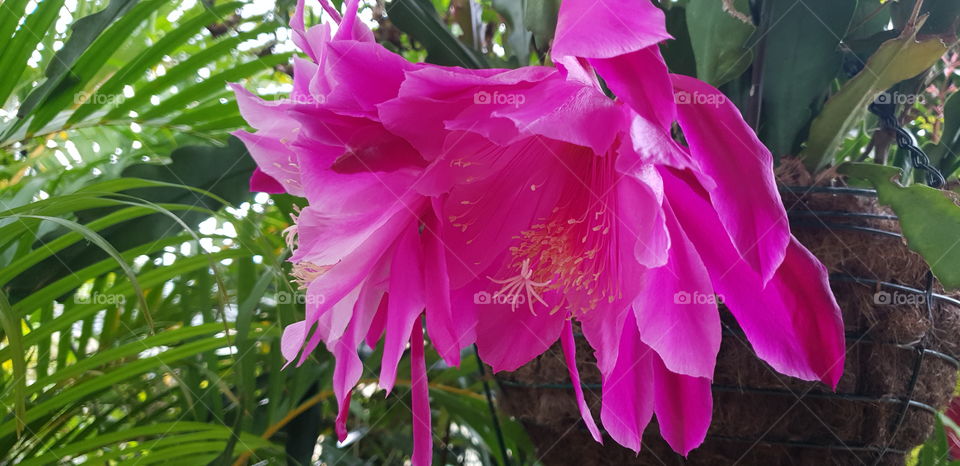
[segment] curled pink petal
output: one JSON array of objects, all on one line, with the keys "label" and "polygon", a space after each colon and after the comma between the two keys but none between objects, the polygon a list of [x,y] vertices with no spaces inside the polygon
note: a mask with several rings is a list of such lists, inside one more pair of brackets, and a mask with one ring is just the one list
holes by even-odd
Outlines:
[{"label": "curled pink petal", "polygon": [[641,342],[637,331],[636,319],[628,312],[620,340],[620,355],[611,371],[603,374],[601,420],[606,431],[619,444],[636,452],[641,448],[643,432],[652,417],[654,409],[654,385],[651,358],[655,356],[650,348]]},{"label": "curled pink petal", "polygon": [[718,216],[711,206],[709,195],[690,174],[668,170],[662,172],[671,204],[679,206],[675,212],[706,265],[719,298],[726,304],[742,328],[757,354],[779,372],[807,380],[819,380],[834,387],[842,374],[845,351],[845,342],[840,310],[831,292],[826,268],[793,238],[788,246],[785,259],[765,286],[760,275],[746,263],[728,237],[715,233],[723,230]]},{"label": "curled pink petal", "polygon": [[672,75],[674,86],[681,104],[677,106],[680,125],[700,174],[716,183],[710,190],[711,199],[722,222],[738,251],[766,282],[775,272],[783,259],[790,236],[786,214],[774,178],[772,156],[743,119],[736,107],[718,90],[696,79],[679,75]]},{"label": "curled pink petal", "polygon": [[410,335],[411,349],[411,366],[410,370],[414,440],[414,448],[411,460],[414,466],[429,466],[432,462],[433,440],[431,426],[431,413],[429,401],[429,387],[425,362],[423,332],[420,317],[416,318]]},{"label": "curled pink petal", "polygon": [[564,0],[561,4],[558,16],[557,27],[551,54],[555,58],[568,56],[588,58],[609,58],[637,51],[671,38],[666,29],[664,12],[647,0],[625,2],[621,0]]},{"label": "curled pink petal", "polygon": [[397,366],[410,337],[411,330],[419,320],[419,316],[424,308],[424,285],[421,274],[410,272],[421,270],[421,249],[417,230],[408,227],[398,241],[391,265],[389,294],[384,345],[379,381],[381,386],[388,393],[392,390],[396,377]]},{"label": "curled pink petal", "polygon": [[655,399],[654,408],[661,434],[675,451],[685,456],[704,441],[711,421],[713,404],[710,379],[702,377],[693,377],[672,372],[664,364],[660,358],[653,356],[652,358]]},{"label": "curled pink petal", "polygon": [[579,411],[593,439],[599,443],[603,443],[601,435],[595,421],[585,400],[578,369],[576,365],[576,344],[575,344],[571,320],[566,320],[561,336],[561,342],[563,351],[571,382],[573,386]]}]

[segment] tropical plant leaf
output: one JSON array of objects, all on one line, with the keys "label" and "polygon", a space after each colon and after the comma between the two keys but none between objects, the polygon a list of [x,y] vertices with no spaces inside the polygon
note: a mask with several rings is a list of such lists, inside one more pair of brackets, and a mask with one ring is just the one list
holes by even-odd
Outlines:
[{"label": "tropical plant leaf", "polygon": [[892,208],[899,218],[903,233],[909,247],[924,257],[934,274],[946,288],[960,288],[960,269],[955,265],[960,263],[960,239],[957,234],[960,230],[960,207],[957,194],[917,184],[904,186],[897,181],[903,173],[896,167],[865,163],[848,163],[840,166],[840,173],[868,181],[877,190],[879,202]]},{"label": "tropical plant leaf", "polygon": [[830,85],[840,72],[843,56],[839,46],[849,27],[857,6],[857,1],[809,0],[802,4],[780,1],[764,3],[764,19],[762,67],[763,71],[761,136],[775,156],[797,154],[812,119],[819,109]]},{"label": "tropical plant leaf", "polygon": [[800,155],[808,169],[815,172],[833,162],[835,153],[848,133],[863,117],[869,104],[882,92],[899,82],[917,75],[930,67],[946,52],[953,42],[947,43],[943,37],[935,36],[917,40],[917,33],[924,21],[920,20],[914,27],[904,30],[899,37],[886,41],[867,62],[863,70],[850,80],[834,95],[828,100],[820,114],[812,122],[808,140]]},{"label": "tropical plant leaf", "polygon": [[560,0],[526,0],[524,16],[524,27],[531,32],[535,42],[536,48],[541,51],[546,51],[554,37],[560,5]]},{"label": "tropical plant leaf", "polygon": [[427,60],[434,64],[472,68],[483,68],[486,64],[482,56],[455,38],[440,19],[432,3],[428,0],[392,0],[387,5],[387,13],[394,24],[426,47],[428,54]]},{"label": "tropical plant leaf", "polygon": [[686,21],[696,65],[696,76],[716,87],[720,86],[742,74],[749,66],[753,59],[753,51],[746,47],[747,41],[756,29],[750,20],[748,0],[739,0],[732,3],[737,10],[732,12],[726,10],[725,2],[714,0],[691,0],[686,7]]},{"label": "tropical plant leaf", "polygon": [[493,0],[492,7],[506,19],[507,27],[506,38],[503,42],[511,56],[516,58],[517,66],[528,65],[530,58],[530,51],[532,34],[525,26],[525,5],[528,0]]}]

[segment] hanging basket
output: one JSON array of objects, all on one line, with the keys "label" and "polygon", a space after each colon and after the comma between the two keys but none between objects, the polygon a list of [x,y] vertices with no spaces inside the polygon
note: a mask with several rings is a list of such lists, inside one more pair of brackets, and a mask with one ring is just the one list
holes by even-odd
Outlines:
[{"label": "hanging basket", "polygon": [[[778,373],[757,358],[731,315],[722,308],[723,336],[713,386],[714,405],[713,420],[705,442],[684,461],[661,440],[655,419],[646,430],[640,456],[606,438],[606,445],[595,444],[580,420],[559,344],[529,364],[512,373],[498,375],[503,409],[525,424],[544,464],[757,465],[859,464],[903,464],[907,452],[924,441],[932,431],[936,412],[948,403],[955,387],[960,349],[960,301],[957,294],[945,294],[920,256],[907,249],[894,213],[877,205],[875,191],[832,187],[788,187],[782,191],[794,235],[829,268],[832,289],[843,312],[847,345],[845,372],[835,392],[820,383],[802,381]],[[587,342],[578,336],[578,362],[588,402],[595,414],[600,410],[600,377]]]}]

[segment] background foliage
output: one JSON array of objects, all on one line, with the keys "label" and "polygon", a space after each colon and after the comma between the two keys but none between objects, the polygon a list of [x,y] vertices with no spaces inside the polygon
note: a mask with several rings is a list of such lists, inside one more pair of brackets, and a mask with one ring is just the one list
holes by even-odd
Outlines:
[{"label": "background foliage", "polygon": [[[401,464],[410,453],[409,398],[402,379],[393,395],[384,398],[373,379],[379,368],[370,366],[352,408],[351,437],[338,447],[332,429],[335,412],[330,387],[331,357],[320,349],[303,366],[284,368],[278,345],[281,326],[303,318],[301,295],[288,282],[287,248],[281,237],[298,198],[249,194],[246,184],[254,164],[230,131],[246,126],[225,83],[238,81],[259,94],[280,97],[290,89],[292,46],[287,25],[294,1],[0,0],[0,247],[0,428],[0,464],[100,463],[275,464]],[[955,96],[958,63],[955,28],[960,4],[952,0],[925,1],[928,20],[910,33],[911,0],[804,1],[806,8],[775,0],[690,0],[660,2],[675,40],[662,47],[670,68],[716,84],[736,103],[777,157],[805,154],[812,168],[843,161],[869,161],[901,168],[911,180],[912,165],[863,109],[873,94],[891,88],[916,99],[898,107],[898,119],[914,133],[955,191],[960,163],[960,99]],[[477,68],[549,64],[547,53],[560,0],[369,0],[361,13],[383,45],[411,60]],[[467,357],[460,368],[446,368],[439,359],[429,360],[437,464],[505,464],[533,464],[537,459],[520,426],[501,415],[502,445],[492,421],[475,358]],[[925,464],[945,464],[945,437],[938,436],[916,458]],[[943,205],[934,215],[960,221],[960,215]],[[902,70],[909,67],[914,74],[865,74],[865,70]],[[366,362],[378,361],[377,348],[368,348]],[[309,24],[321,20],[318,8],[310,10]],[[864,178],[885,182],[867,167]]]}]

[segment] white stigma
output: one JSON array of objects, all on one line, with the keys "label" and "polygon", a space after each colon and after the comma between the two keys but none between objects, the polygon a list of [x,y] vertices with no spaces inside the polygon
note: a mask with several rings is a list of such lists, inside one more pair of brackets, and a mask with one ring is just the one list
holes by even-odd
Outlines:
[{"label": "white stigma", "polygon": [[515,312],[519,300],[521,296],[525,297],[530,311],[532,315],[536,316],[533,305],[534,298],[546,307],[547,304],[538,292],[536,288],[543,288],[550,284],[550,280],[539,282],[532,280],[533,270],[529,267],[530,260],[526,259],[522,262],[520,273],[508,279],[500,280],[489,277],[488,278],[495,283],[503,285],[501,289],[494,294],[494,297],[505,296],[506,301],[511,304],[511,310]]}]

